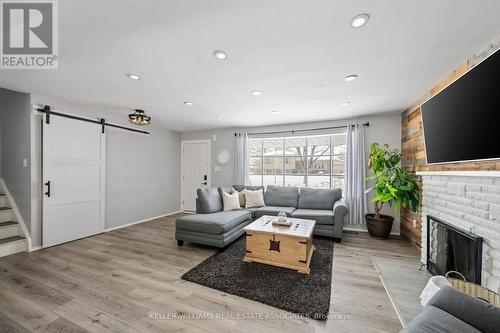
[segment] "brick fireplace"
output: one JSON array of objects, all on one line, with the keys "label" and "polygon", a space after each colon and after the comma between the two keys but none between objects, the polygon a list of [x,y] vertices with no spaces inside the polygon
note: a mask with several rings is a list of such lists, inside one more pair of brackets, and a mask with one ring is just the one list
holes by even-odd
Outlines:
[{"label": "brick fireplace", "polygon": [[[444,220],[450,224],[483,237],[482,262],[482,285],[494,291],[500,291],[500,171],[446,171],[444,172],[421,172],[416,174],[422,177],[422,221],[426,221],[428,215]],[[422,223],[422,262],[425,263],[427,259],[427,228],[426,223]]]}]

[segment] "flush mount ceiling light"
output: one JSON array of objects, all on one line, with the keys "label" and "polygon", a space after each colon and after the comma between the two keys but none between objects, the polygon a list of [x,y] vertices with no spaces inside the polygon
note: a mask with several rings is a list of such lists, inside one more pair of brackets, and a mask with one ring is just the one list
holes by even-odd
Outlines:
[{"label": "flush mount ceiling light", "polygon": [[222,120],[223,118],[219,116],[218,118],[217,116],[217,120]]},{"label": "flush mount ceiling light", "polygon": [[189,101],[185,101],[184,104],[188,106],[192,106],[193,104],[193,103]]},{"label": "flush mount ceiling light", "polygon": [[273,110],[272,109],[271,113],[275,114],[279,112],[277,110]]},{"label": "flush mount ceiling light", "polygon": [[349,75],[344,78],[344,81],[349,82],[356,80],[358,77],[358,75],[354,74],[350,75]]},{"label": "flush mount ceiling light", "polygon": [[342,106],[348,106],[352,103],[351,102],[347,101],[340,104]]},{"label": "flush mount ceiling light", "polygon": [[127,77],[133,80],[139,80],[141,79],[138,75],[131,73],[126,74]]},{"label": "flush mount ceiling light", "polygon": [[225,60],[227,58],[227,54],[223,51],[221,50],[217,50],[213,52],[214,57],[219,60]]},{"label": "flush mount ceiling light", "polygon": [[260,96],[264,93],[263,92],[258,90],[254,90],[253,92],[252,90],[252,95],[256,96]]},{"label": "flush mount ceiling light", "polygon": [[151,121],[151,117],[146,115],[144,110],[138,109],[133,110],[136,111],[133,113],[128,115],[130,122],[131,122],[136,125],[149,125]]},{"label": "flush mount ceiling light", "polygon": [[368,21],[370,17],[368,14],[360,14],[352,18],[350,23],[353,28],[359,28],[365,25]]}]

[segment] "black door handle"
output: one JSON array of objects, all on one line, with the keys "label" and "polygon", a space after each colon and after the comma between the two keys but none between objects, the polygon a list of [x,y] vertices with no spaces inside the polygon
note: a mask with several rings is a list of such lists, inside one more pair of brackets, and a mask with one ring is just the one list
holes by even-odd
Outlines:
[{"label": "black door handle", "polygon": [[48,181],[44,184],[47,186],[47,192],[45,192],[45,195],[47,195],[47,197],[50,197],[50,187],[51,183],[52,182]]},{"label": "black door handle", "polygon": [[207,185],[207,182],[202,182],[204,183],[200,183],[203,185]]}]

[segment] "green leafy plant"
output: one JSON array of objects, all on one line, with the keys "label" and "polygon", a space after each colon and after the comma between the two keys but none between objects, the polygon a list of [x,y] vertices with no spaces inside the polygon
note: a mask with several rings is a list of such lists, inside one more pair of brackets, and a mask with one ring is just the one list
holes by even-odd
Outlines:
[{"label": "green leafy plant", "polygon": [[405,208],[411,208],[412,211],[417,212],[420,202],[419,189],[415,176],[404,171],[399,165],[401,158],[401,154],[398,149],[391,149],[387,144],[381,145],[378,143],[373,143],[370,147],[370,151],[368,163],[368,168],[373,172],[373,176],[367,178],[370,180],[375,180],[375,185],[365,192],[374,192],[374,197],[371,201],[375,206],[375,218],[379,219],[383,204],[387,202],[391,206],[397,209],[400,205]]}]

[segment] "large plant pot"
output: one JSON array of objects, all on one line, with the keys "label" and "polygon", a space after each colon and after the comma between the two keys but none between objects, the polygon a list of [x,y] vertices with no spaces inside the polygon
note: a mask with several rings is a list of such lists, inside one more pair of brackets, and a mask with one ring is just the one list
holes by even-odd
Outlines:
[{"label": "large plant pot", "polygon": [[380,218],[375,218],[375,214],[365,214],[365,219],[367,224],[367,228],[370,236],[374,238],[381,239],[387,239],[389,236],[393,225],[394,217],[386,215],[380,214]]}]

